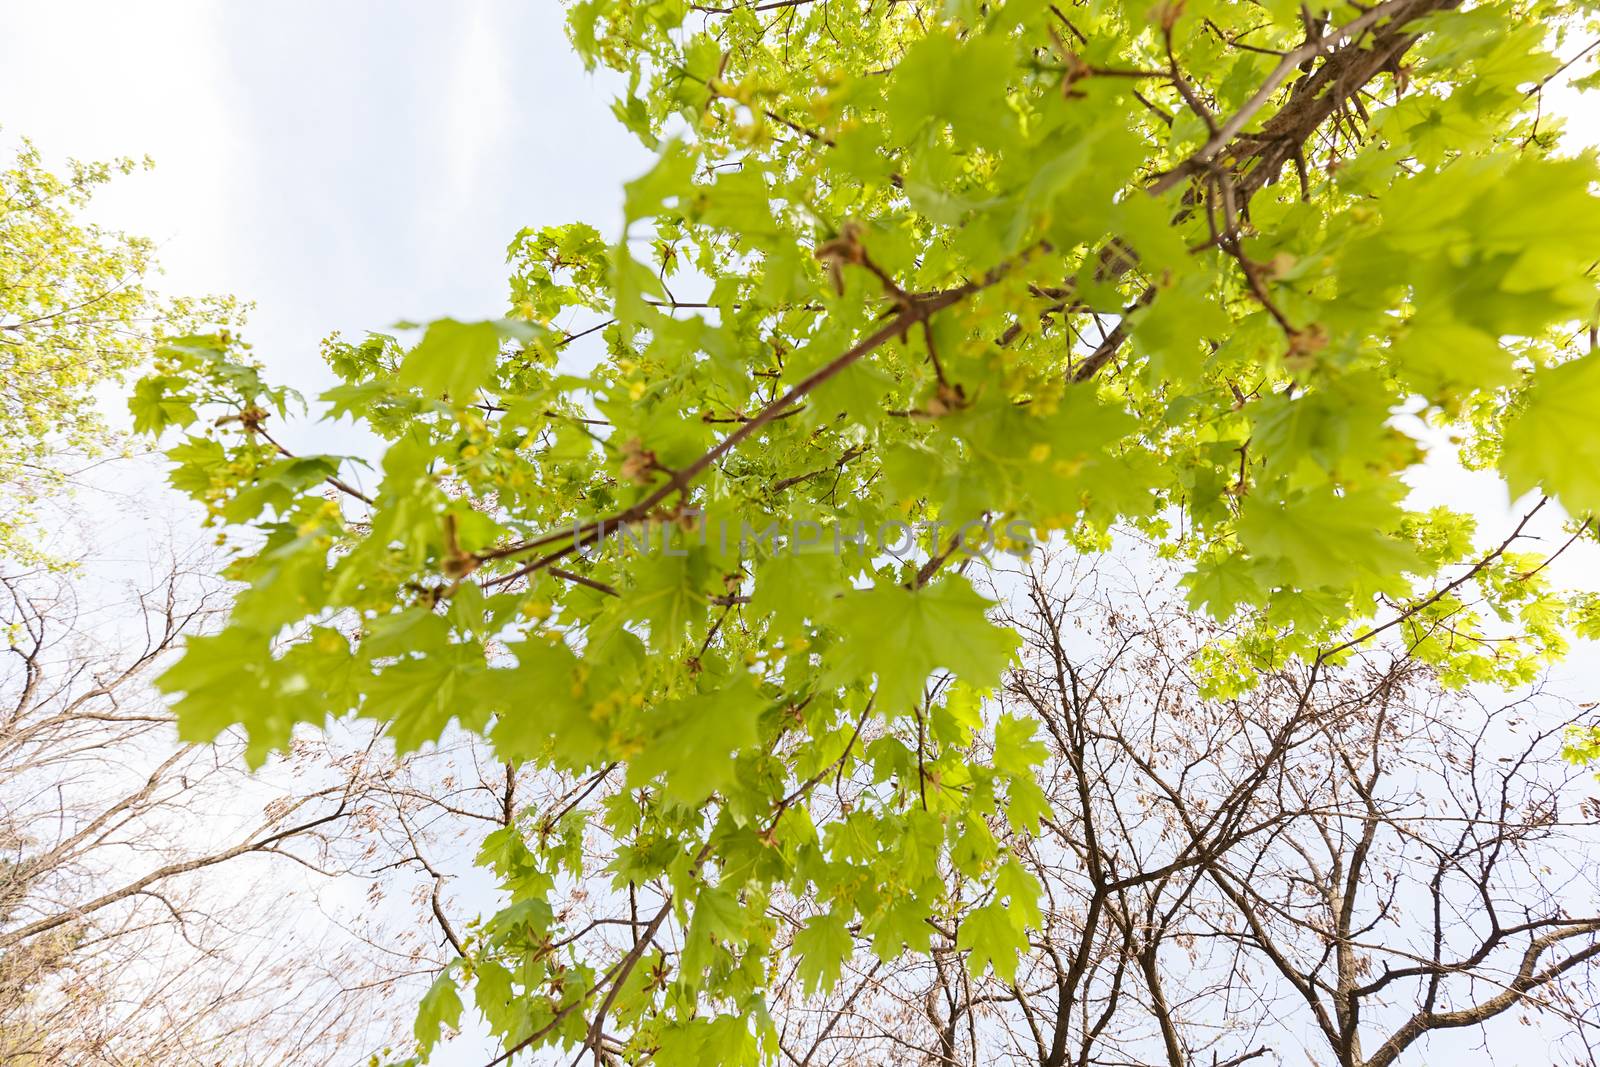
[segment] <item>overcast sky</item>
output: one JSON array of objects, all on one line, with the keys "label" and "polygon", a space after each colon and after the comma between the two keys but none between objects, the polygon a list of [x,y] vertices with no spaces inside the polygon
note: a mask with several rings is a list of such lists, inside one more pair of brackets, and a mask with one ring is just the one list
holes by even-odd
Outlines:
[{"label": "overcast sky", "polygon": [[619,184],[649,165],[649,155],[609,114],[615,83],[586,73],[566,44],[558,3],[291,0],[253,3],[52,0],[9,9],[0,43],[0,137],[32,136],[52,160],[150,154],[158,169],[119,181],[99,198],[98,216],[161,241],[167,289],[178,293],[228,292],[256,303],[248,335],[279,380],[316,388],[328,382],[317,355],[318,341],[334,327],[355,334],[409,318],[492,316],[505,311],[504,248],[519,227],[583,219],[612,235],[620,223]]}]

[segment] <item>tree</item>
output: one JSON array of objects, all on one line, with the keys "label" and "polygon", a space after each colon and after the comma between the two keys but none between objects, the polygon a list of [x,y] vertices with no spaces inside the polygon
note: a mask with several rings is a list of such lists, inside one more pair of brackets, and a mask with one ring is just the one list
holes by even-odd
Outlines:
[{"label": "tree", "polygon": [[[1560,758],[1562,732],[1580,713],[1536,692],[1496,708],[1439,687],[1431,671],[1393,650],[1378,651],[1318,678],[1297,664],[1233,701],[1201,700],[1186,666],[1216,632],[1141,589],[1124,590],[1079,564],[1027,572],[1027,610],[1016,619],[1027,646],[1005,696],[1046,724],[1051,810],[1071,813],[1018,852],[1052,904],[1042,937],[1049,950],[1030,950],[1015,983],[955,1003],[992,1002],[1008,1015],[1017,1062],[1244,1062],[1253,1055],[1345,1065],[1388,1065],[1439,1031],[1487,1025],[1506,1012],[1545,1017],[1550,1062],[1592,1055],[1596,1022],[1589,987],[1600,946],[1600,870],[1595,861],[1600,809],[1572,789],[1578,773]],[[1088,629],[1110,638],[1075,649],[1070,635]]]},{"label": "tree", "polygon": [[158,338],[234,323],[238,307],[227,299],[163,299],[148,286],[156,270],[153,243],[88,221],[85,215],[95,188],[150,163],[126,158],[97,163],[71,161],[64,177],[47,170],[34,144],[24,139],[0,174],[0,440],[0,482],[5,498],[0,518],[0,553],[14,559],[37,560],[37,532],[28,526],[34,505],[65,486],[71,462],[106,451],[116,440],[95,408],[94,389],[118,381],[148,358]]},{"label": "tree", "polygon": [[[307,912],[325,878],[345,868],[355,833],[346,825],[364,815],[369,773],[356,761],[330,760],[328,746],[302,747],[289,773],[270,780],[245,776],[234,742],[202,747],[175,743],[170,714],[148,683],[186,633],[203,631],[227,603],[222,589],[180,566],[140,592],[127,613],[84,576],[0,575],[0,622],[9,638],[0,674],[0,961],[0,1058],[7,1063],[174,1062],[318,1064],[384,1040],[393,1017],[378,1000],[386,977],[354,943],[323,958],[341,939]],[[81,599],[97,590],[91,609]]]},{"label": "tree", "polygon": [[[1183,565],[1189,602],[1226,625],[1197,656],[1194,694],[1210,702],[1289,692],[1295,730],[1378,648],[1448,683],[1527,684],[1593,612],[1585,599],[1555,587],[1527,536],[1562,509],[1572,544],[1600,499],[1591,414],[1600,398],[1593,267],[1600,222],[1592,157],[1562,158],[1538,99],[1592,18],[1577,5],[1390,0],[1374,5],[927,3],[603,4],[572,7],[575,47],[630,79],[617,116],[660,156],[623,194],[627,232],[613,245],[581,223],[519,233],[507,319],[430,322],[415,343],[380,335],[327,350],[341,384],[321,399],[384,441],[375,487],[342,457],[295,455],[279,436],[295,399],[214,335],[169,344],[131,402],[142,429],[182,431],[173,476],[221,525],[252,527],[229,573],[247,585],[223,631],[198,639],[163,680],[190,741],[242,724],[256,761],[290,744],[297,726],[351,713],[380,722],[403,751],[465,730],[562,799],[526,808],[483,843],[507,906],[467,933],[420,1007],[419,1056],[460,1016],[467,987],[510,1058],[553,1045],[614,1061],[750,1063],[779,1056],[775,977],[794,964],[807,995],[827,996],[861,937],[884,967],[908,954],[928,960],[957,1009],[968,986],[1021,973],[1047,881],[1027,863],[1048,824],[1072,826],[1092,799],[1046,792],[1050,718],[1027,702],[987,703],[1022,640],[972,584],[986,566],[1049,539],[1090,555],[1130,536]],[[1359,991],[1313,958],[1328,901],[1231,898],[1239,874],[1202,842],[1187,844],[1225,934],[1304,998],[1345,1063],[1382,1055],[1355,1018]],[[1531,501],[1520,524],[1480,542],[1463,513],[1408,508],[1406,478],[1445,436]],[[1361,762],[1335,779],[1304,782],[1342,835],[1363,825]],[[1136,895],[1102,901],[1077,967],[1091,966],[1102,930],[1137,942]],[[1328,746],[1359,754],[1371,701]],[[564,888],[603,872],[610,888],[563,906]],[[1559,917],[1533,963],[1572,949]],[[1270,903],[1286,927],[1240,933]],[[1211,1043],[1181,1034],[1163,1046],[1185,1057]],[[1423,993],[1422,1030],[1437,1024],[1438,996]],[[1255,839],[1223,837],[1230,863]],[[1281,758],[1245,772],[1284,778]]]},{"label": "tree", "polygon": [[[1016,866],[1003,884],[1039,883],[1039,901],[992,896],[952,866],[943,892],[956,906],[924,955],[878,959],[862,929],[838,928],[838,985],[830,997],[801,996],[810,990],[805,954],[776,985],[787,993],[773,1007],[784,1062],[1083,1064],[1389,1063],[1461,1028],[1481,1029],[1484,1047],[1504,1050],[1511,1014],[1533,1030],[1546,1062],[1590,1062],[1595,1036],[1593,962],[1600,953],[1600,869],[1594,858],[1600,808],[1573,795],[1578,772],[1559,757],[1562,727],[1578,713],[1536,693],[1495,708],[1441,688],[1426,668],[1386,650],[1312,680],[1292,667],[1231,700],[1204,699],[1189,666],[1221,629],[1175,604],[1159,564],[1134,578],[1083,558],[1036,561],[1018,573],[1021,604],[1009,619],[1025,643],[998,703],[1043,724],[1042,815],[1037,835],[998,828]],[[998,924],[1018,945],[1016,965],[973,974],[961,963],[968,930]],[[829,919],[801,898],[773,906],[796,946]],[[837,804],[857,805],[877,787],[869,766],[833,785]],[[1479,1042],[1428,1047],[1428,1063]]]},{"label": "tree", "polygon": [[135,160],[70,164],[64,177],[50,172],[26,139],[0,174],[0,635],[0,1057],[5,1063],[325,1063],[389,1044],[409,972],[395,960],[421,958],[403,935],[416,926],[412,909],[391,906],[357,924],[327,896],[357,879],[375,900],[395,881],[374,812],[391,808],[390,777],[415,773],[371,752],[372,737],[306,743],[271,777],[248,776],[234,736],[203,747],[177,741],[171,714],[148,681],[169,663],[185,634],[214,630],[229,597],[207,561],[156,561],[147,585],[126,588],[92,563],[62,558],[45,531],[60,521],[114,531],[124,558],[140,537],[99,498],[80,509],[62,499],[82,464],[127,445],[98,410],[105,386],[144,365],[163,338],[238,322],[241,310],[232,299],[168,299],[153,291],[153,244],[89,221],[90,196],[100,185],[139,168]]}]

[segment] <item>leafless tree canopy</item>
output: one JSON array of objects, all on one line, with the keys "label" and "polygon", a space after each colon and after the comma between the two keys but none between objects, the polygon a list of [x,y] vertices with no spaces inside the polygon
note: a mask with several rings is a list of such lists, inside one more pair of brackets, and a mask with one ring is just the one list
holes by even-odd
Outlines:
[{"label": "leafless tree canopy", "polygon": [[403,1054],[419,992],[458,951],[471,915],[495,908],[486,880],[468,876],[485,834],[509,825],[527,805],[543,811],[556,784],[485,759],[485,747],[468,735],[399,761],[373,724],[346,723],[304,733],[291,756],[252,774],[243,767],[243,739],[226,733],[214,744],[183,744],[162,697],[149,684],[185,637],[202,632],[228,604],[227,590],[176,564],[125,599],[106,599],[104,584],[51,573],[0,574],[0,624],[9,638],[0,691],[0,1064],[274,1065],[366,1064],[372,1055]]},{"label": "leafless tree canopy", "polygon": [[383,990],[353,953],[335,951],[344,934],[316,909],[329,876],[347,870],[353,827],[370,778],[360,760],[334,759],[328,746],[312,747],[267,776],[247,776],[231,737],[214,746],[179,743],[164,703],[147,682],[184,635],[202,630],[226,597],[176,568],[126,603],[82,603],[77,580],[41,574],[0,577],[0,619],[10,639],[0,698],[0,1063],[13,1064],[328,1063],[370,1048],[392,1020],[361,993]]},{"label": "leafless tree canopy", "polygon": [[[1000,703],[1045,725],[1051,753],[1042,780],[1054,811],[1037,841],[1012,841],[1045,888],[1044,921],[1012,983],[968,978],[949,930],[941,931],[931,962],[879,961],[864,951],[828,1003],[793,1000],[780,1011],[784,1057],[795,1066],[860,1064],[1229,1065],[1248,1063],[1371,1065],[1432,1062],[1593,1063],[1596,1016],[1593,963],[1600,954],[1600,871],[1593,780],[1560,759],[1563,732],[1578,710],[1537,692],[1500,707],[1440,687],[1404,656],[1375,651],[1335,668],[1287,667],[1237,699],[1204,699],[1189,665],[1216,630],[1172,602],[1082,560],[1025,571],[1009,599],[1027,647]],[[952,876],[951,896],[971,891]]]}]

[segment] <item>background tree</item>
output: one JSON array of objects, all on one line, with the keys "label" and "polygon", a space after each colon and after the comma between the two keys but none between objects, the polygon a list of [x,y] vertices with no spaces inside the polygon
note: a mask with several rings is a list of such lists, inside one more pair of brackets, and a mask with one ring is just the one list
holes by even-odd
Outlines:
[{"label": "background tree", "polygon": [[[945,894],[963,903],[956,927],[934,932],[929,956],[878,959],[862,929],[838,930],[851,949],[831,997],[809,997],[805,958],[777,984],[785,993],[774,1008],[785,1062],[1092,1064],[1384,1063],[1452,1058],[1470,1047],[1509,1051],[1535,1043],[1538,1062],[1591,1063],[1596,1036],[1592,985],[1600,949],[1600,869],[1593,860],[1600,816],[1587,781],[1559,756],[1562,730],[1579,712],[1541,693],[1495,708],[1441,689],[1426,669],[1390,654],[1369,655],[1308,687],[1303,672],[1283,672],[1234,700],[1205,700],[1190,667],[1219,630],[1172,600],[1158,564],[1136,577],[1078,559],[1029,566],[1013,623],[1027,638],[1001,700],[1047,724],[1040,780],[1050,812],[1036,837],[995,828],[1043,890],[1034,914],[1018,965],[975,976],[962,964],[961,928],[986,921],[998,899],[951,868]],[[796,899],[773,909],[797,939],[827,918]],[[867,769],[835,786],[836,803],[853,807],[880,787]]]},{"label": "background tree", "polygon": [[[1103,939],[1139,943],[1175,891],[1214,911],[1204,937],[1238,952],[1208,1001],[1266,960],[1346,1063],[1377,1057],[1418,1018],[1423,1032],[1495,1000],[1452,990],[1462,962],[1540,946],[1527,981],[1548,988],[1587,960],[1586,934],[1544,903],[1508,937],[1473,926],[1408,965],[1434,969],[1365,990],[1358,955],[1381,967],[1397,953],[1348,942],[1358,917],[1286,880],[1291,861],[1269,854],[1260,898],[1231,897],[1262,816],[1325,868],[1364,872],[1446,848],[1446,908],[1459,867],[1523,833],[1521,799],[1463,844],[1400,832],[1417,801],[1367,766],[1384,693],[1357,661],[1384,649],[1449,684],[1527,685],[1593,613],[1590,601],[1553,585],[1549,560],[1585,536],[1600,493],[1590,416],[1600,396],[1591,329],[1600,212],[1592,157],[1562,158],[1540,92],[1595,32],[1581,5],[1401,0],[1359,5],[946,3],[696,5],[577,3],[569,25],[578,51],[629,76],[617,113],[660,157],[623,195],[627,232],[613,245],[582,224],[518,234],[508,319],[431,322],[415,343],[379,336],[327,350],[341,384],[322,399],[383,441],[371,486],[341,457],[296,455],[283,421],[295,399],[214,336],[174,341],[131,401],[142,429],[182,429],[173,476],[221,525],[254,528],[228,573],[246,584],[223,631],[198,639],[164,679],[188,740],[244,726],[255,761],[346,712],[379,722],[402,752],[466,730],[540,785],[482,846],[505,906],[449,940],[456,953],[421,1004],[419,1056],[474,998],[508,1058],[547,1049],[663,1065],[771,1061],[787,1046],[775,992],[792,966],[808,996],[827,996],[865,938],[880,966],[925,959],[941,986],[913,1010],[945,1021],[934,1057],[978,1054],[977,999],[1013,984],[1045,924],[1071,994],[1089,975],[1105,1009],[1149,998],[1167,982]],[[1182,564],[1190,603],[1225,625],[1190,662],[1199,719],[1239,748],[1196,751],[1221,808],[1157,803],[1144,831],[1182,860],[1168,877],[1125,887],[1092,872],[1082,913],[1048,911],[1034,857],[1095,802],[1038,771],[1075,751],[1026,698],[986,704],[1027,632],[993,622],[972,580],[1000,550],[1045,540],[1094,554],[1116,534]],[[1516,495],[1538,487],[1515,526],[1480,537],[1464,514],[1409,506],[1408,475],[1453,436],[1466,463],[1498,470]],[[1287,758],[1321,743],[1352,763],[1297,777]],[[938,524],[907,554],[873,542],[910,520]],[[1181,1029],[1162,1049],[1247,1056]],[[1362,1000],[1413,994],[1406,1017],[1380,1020]],[[1270,726],[1241,721],[1230,703],[1258,691]],[[1099,1040],[1072,998],[1067,1038]],[[657,547],[624,551],[618,529]]]},{"label": "background tree", "polygon": [[6,1063],[324,1063],[360,1057],[387,1038],[382,980],[372,960],[314,911],[319,891],[360,849],[347,847],[369,775],[358,759],[339,761],[328,746],[307,746],[273,779],[249,778],[237,759],[237,745],[193,746],[174,743],[170,714],[147,682],[185,633],[200,632],[227,604],[222,590],[190,569],[178,568],[138,594],[130,612],[110,611],[102,595],[88,611],[80,603],[79,579],[34,575],[0,577],[0,619],[8,636],[7,664],[0,674],[0,838],[5,844],[0,884],[0,1056]]},{"label": "background tree", "polygon": [[[22,141],[0,187],[0,624],[7,639],[0,688],[0,1058],[8,1063],[354,1063],[394,1042],[416,1000],[406,984],[438,970],[434,940],[417,934],[440,906],[408,898],[411,856],[447,856],[453,829],[410,825],[425,800],[453,813],[462,809],[450,752],[413,765],[394,762],[370,728],[302,742],[293,758],[263,778],[246,773],[236,738],[201,747],[177,741],[170,712],[148,685],[186,635],[215,629],[232,595],[204,556],[177,562],[122,505],[101,495],[63,500],[82,464],[124,449],[125,439],[97,409],[106,387],[147,362],[163,336],[236,322],[240,309],[231,299],[166,300],[149,287],[156,272],[152,243],[89,221],[91,193],[138,163],[70,164],[65,178],[46,170],[35,147]],[[53,526],[83,528],[90,543],[116,539],[122,564],[66,559]],[[137,574],[141,547],[157,554],[149,574]]]},{"label": "background tree", "polygon": [[149,285],[156,271],[153,243],[89,221],[89,201],[97,187],[151,163],[126,158],[100,163],[70,162],[64,176],[47,169],[36,147],[24,138],[0,173],[0,440],[0,486],[5,490],[0,512],[0,553],[23,561],[37,557],[38,533],[26,525],[35,503],[62,488],[74,465],[117,444],[94,402],[94,389],[117,381],[148,359],[158,338],[231,324],[239,314],[233,300],[163,299]]}]

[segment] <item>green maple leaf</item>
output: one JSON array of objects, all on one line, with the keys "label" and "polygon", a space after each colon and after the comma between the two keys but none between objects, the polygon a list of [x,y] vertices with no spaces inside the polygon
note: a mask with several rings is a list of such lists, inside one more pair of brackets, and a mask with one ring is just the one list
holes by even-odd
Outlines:
[{"label": "green maple leaf", "polygon": [[804,552],[791,548],[776,553],[758,568],[751,605],[753,612],[771,620],[776,633],[791,634],[800,632],[805,622],[823,611],[845,584],[838,558],[823,550]]},{"label": "green maple leaf", "polygon": [[1004,714],[996,722],[993,763],[996,769],[1017,776],[1030,776],[1035,766],[1043,762],[1048,755],[1048,748],[1046,744],[1035,739],[1038,724],[1031,720]]},{"label": "green maple leaf", "polygon": [[997,893],[1008,898],[1010,907],[1026,926],[1036,929],[1042,926],[1043,918],[1038,902],[1044,892],[1037,878],[1022,866],[1018,859],[1013,855],[1002,865],[996,877],[995,886]]},{"label": "green maple leaf", "polygon": [[766,702],[749,678],[743,675],[724,688],[679,700],[657,710],[650,719],[640,752],[630,762],[628,776],[629,787],[638,787],[660,774],[665,777],[665,795],[688,808],[701,804],[714,792],[725,789],[735,781],[734,755],[756,742],[758,717]]},{"label": "green maple leaf", "polygon": [[1493,387],[1510,383],[1514,378],[1512,354],[1491,334],[1451,321],[1424,318],[1408,324],[1404,334],[1393,343],[1390,354],[1409,381],[1431,398],[1447,396],[1452,389]]},{"label": "green maple leaf", "polygon": [[574,694],[576,658],[563,644],[534,637],[510,647],[519,662],[515,669],[486,671],[477,680],[473,694],[493,708],[497,718],[491,734],[497,753],[506,760],[534,759],[542,755],[549,744],[572,766],[586,766],[599,761],[606,738]]},{"label": "green maple leaf", "polygon": [[1571,515],[1582,516],[1600,511],[1600,423],[1600,359],[1592,354],[1536,373],[1527,391],[1525,404],[1505,428],[1499,468],[1516,495],[1540,486],[1557,497]]},{"label": "green maple leaf", "polygon": [[463,1006],[452,975],[453,965],[446,968],[432,984],[422,998],[414,1025],[414,1033],[424,1060],[439,1040],[444,1029],[459,1027]]},{"label": "green maple leaf", "polygon": [[794,938],[793,951],[799,958],[798,974],[806,995],[830,991],[838,979],[843,964],[853,951],[853,941],[842,915],[835,911],[812,917]]},{"label": "green maple leaf", "polygon": [[528,323],[511,320],[464,322],[445,317],[429,324],[422,339],[406,356],[400,367],[399,380],[402,385],[419,388],[430,397],[447,396],[457,403],[467,403],[475,391],[489,381],[498,363],[501,340],[531,341],[537,330]]},{"label": "green maple leaf", "polygon": [[[704,586],[710,578],[705,553],[696,548],[683,556],[654,554],[640,561],[635,570],[635,584],[624,604],[627,618],[643,622],[649,626],[651,645],[663,651],[673,651],[685,641],[689,626],[704,616],[708,601]],[[667,536],[677,538],[680,533],[672,527],[649,527],[646,537]],[[681,546],[674,544],[673,551],[682,551]]]},{"label": "green maple leaf", "polygon": [[1013,830],[1020,834],[1037,834],[1042,819],[1054,813],[1047,795],[1032,777],[1018,776],[1012,778],[1008,788],[1006,812],[1008,821]]},{"label": "green maple leaf", "polygon": [[1353,492],[1340,496],[1327,489],[1294,493],[1287,501],[1248,498],[1238,534],[1254,559],[1266,565],[1262,570],[1283,584],[1295,584],[1303,588],[1348,588],[1353,574],[1384,577],[1423,567],[1412,547],[1385,531],[1399,526],[1401,510],[1378,492]]},{"label": "green maple leaf", "polygon": [[706,967],[718,947],[741,939],[746,922],[745,909],[734,892],[720,886],[702,886],[696,896],[690,916],[680,965],[685,974],[696,975]]},{"label": "green maple leaf", "polygon": [[710,1019],[695,1019],[666,1026],[659,1030],[652,1061],[665,1067],[699,1067],[706,1064],[741,1065],[754,1062],[755,1041],[743,1016],[718,1015]]},{"label": "green maple leaf", "polygon": [[914,44],[895,69],[886,110],[897,130],[909,134],[929,121],[949,122],[958,138],[981,144],[1009,130],[1015,120],[1005,103],[1011,56],[1007,42],[995,36],[978,36],[964,42],[946,34],[933,34]]},{"label": "green maple leaf", "polygon": [[990,605],[963,577],[950,577],[912,591],[894,583],[848,593],[833,603],[827,619],[841,633],[841,640],[831,652],[830,677],[841,683],[876,675],[878,708],[888,714],[908,710],[921,699],[924,683],[937,668],[949,669],[968,684],[983,690],[995,684],[1010,661],[1018,639],[1013,632],[990,624],[984,613]]},{"label": "green maple leaf", "polygon": [[998,977],[1007,982],[1014,981],[1019,956],[1028,946],[1021,914],[996,900],[971,911],[962,921],[957,938],[957,947],[968,951],[967,968],[974,977],[980,977],[991,966]]},{"label": "green maple leaf", "polygon": [[187,741],[211,741],[237,720],[239,705],[263,698],[270,689],[263,663],[263,651],[270,649],[270,636],[233,626],[217,634],[193,636],[187,641],[184,655],[158,678],[156,684],[164,693],[183,693],[175,708],[180,738]]},{"label": "green maple leaf", "polygon": [[681,141],[675,139],[665,146],[652,169],[624,186],[624,215],[629,222],[659,213],[665,204],[681,197],[690,183],[697,160],[694,152]]},{"label": "green maple leaf", "polygon": [[870,921],[863,924],[863,933],[872,937],[872,949],[877,958],[884,961],[892,960],[906,950],[926,952],[930,946],[933,929],[928,923],[931,909],[926,902],[914,896],[903,895],[886,902]]},{"label": "green maple leaf", "polygon": [[524,1023],[527,1017],[527,1005],[514,993],[511,973],[503,966],[491,960],[476,963],[474,975],[475,983],[474,998],[477,1008],[498,1034],[509,1034],[518,1025]]},{"label": "green maple leaf", "polygon": [[437,740],[451,720],[461,714],[475,714],[480,705],[463,699],[469,680],[482,670],[482,649],[475,645],[445,645],[420,658],[406,659],[387,667],[367,683],[362,715],[391,723],[389,734],[400,752],[414,751],[425,741]]},{"label": "green maple leaf", "polygon": [[1255,576],[1255,568],[1250,561],[1231,555],[1222,555],[1201,561],[1184,580],[1189,605],[1196,610],[1205,609],[1216,620],[1225,621],[1231,617],[1241,604],[1259,604],[1265,593]]},{"label": "green maple leaf", "polygon": [[1215,280],[1200,273],[1192,273],[1180,282],[1160,291],[1153,303],[1130,316],[1132,338],[1138,349],[1149,355],[1152,371],[1157,377],[1185,380],[1198,374],[1206,358],[1206,340],[1223,338],[1232,327],[1231,321],[1218,305],[1214,294]]}]

